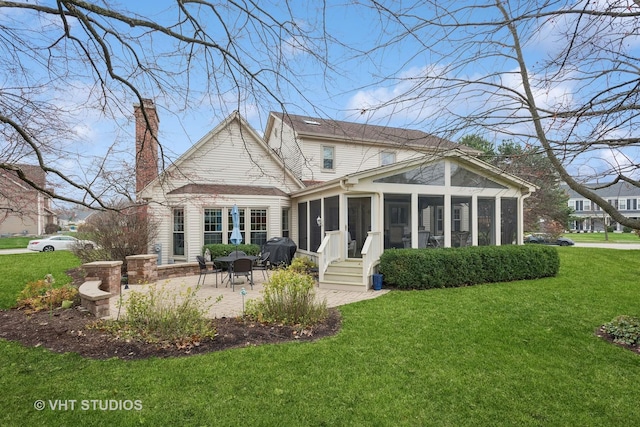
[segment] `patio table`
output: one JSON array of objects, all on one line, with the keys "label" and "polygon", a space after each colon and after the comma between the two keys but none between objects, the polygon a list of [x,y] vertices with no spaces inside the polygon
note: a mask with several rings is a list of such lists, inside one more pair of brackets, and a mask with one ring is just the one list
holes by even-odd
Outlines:
[{"label": "patio table", "polygon": [[228,268],[228,275],[229,283],[231,283],[233,271],[233,262],[240,258],[249,259],[253,262],[260,258],[253,255],[240,255],[236,256],[233,251],[232,253],[226,256],[220,257],[215,258],[213,261],[227,264]]}]

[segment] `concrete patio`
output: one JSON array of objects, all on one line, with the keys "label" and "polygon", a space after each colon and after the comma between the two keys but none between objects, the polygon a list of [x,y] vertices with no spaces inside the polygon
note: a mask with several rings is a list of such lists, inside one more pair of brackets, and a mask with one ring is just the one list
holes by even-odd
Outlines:
[{"label": "concrete patio", "polygon": [[[218,275],[218,287],[216,287],[216,278],[211,274],[206,276],[205,283],[197,292],[198,298],[209,298],[207,305],[210,305],[209,318],[236,317],[243,314],[243,297],[240,289],[245,289],[244,303],[251,299],[261,298],[264,280],[262,271],[254,271],[254,286],[252,290],[248,282],[235,285],[235,292],[227,281],[222,283],[223,278],[227,279],[226,273]],[[375,291],[371,290],[365,292],[343,291],[316,288],[316,297],[320,300],[326,299],[327,307],[335,307],[363,300],[372,299],[385,294],[388,290]],[[155,285],[159,287],[164,287],[167,291],[178,294],[189,288],[193,289],[197,287],[199,275],[193,275],[157,281]],[[122,301],[125,302],[132,291],[146,292],[152,284],[137,285],[132,283],[127,290],[122,286]],[[124,306],[119,312],[118,304],[120,297],[112,297],[110,303],[111,319],[125,314]],[[216,299],[221,296],[221,301],[215,303]],[[267,276],[272,272],[267,271]]]}]

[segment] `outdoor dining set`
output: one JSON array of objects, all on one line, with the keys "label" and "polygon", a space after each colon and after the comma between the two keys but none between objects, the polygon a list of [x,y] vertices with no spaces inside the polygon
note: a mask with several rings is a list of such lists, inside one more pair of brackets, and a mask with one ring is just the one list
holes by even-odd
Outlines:
[{"label": "outdoor dining set", "polygon": [[203,286],[207,275],[214,274],[216,281],[216,288],[218,285],[218,275],[221,274],[221,283],[226,285],[231,284],[233,292],[235,290],[234,286],[238,277],[246,277],[252,289],[254,285],[253,274],[254,270],[260,270],[263,274],[263,278],[266,278],[266,271],[268,267],[270,254],[269,252],[263,252],[259,256],[249,255],[242,251],[233,251],[229,255],[216,258],[212,260],[205,257],[207,256],[196,256],[200,269],[200,275],[198,281],[199,286],[201,279]]}]

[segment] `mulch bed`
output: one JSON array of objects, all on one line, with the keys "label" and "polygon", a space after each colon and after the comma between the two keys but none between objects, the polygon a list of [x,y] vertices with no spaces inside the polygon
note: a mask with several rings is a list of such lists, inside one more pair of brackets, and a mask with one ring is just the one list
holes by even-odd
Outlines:
[{"label": "mulch bed", "polygon": [[127,360],[142,359],[152,357],[179,357],[224,350],[232,348],[296,341],[310,341],[336,334],[341,326],[341,318],[338,309],[329,309],[329,316],[323,323],[302,331],[290,326],[276,325],[267,325],[239,318],[224,318],[211,320],[217,333],[214,339],[204,339],[198,345],[180,349],[177,345],[158,345],[135,341],[118,340],[111,333],[88,327],[97,320],[91,314],[75,308],[65,310],[61,309],[28,314],[24,311],[14,309],[0,311],[0,338],[19,342],[28,347],[42,347],[58,353],[72,352],[88,358],[100,359],[117,358]]}]

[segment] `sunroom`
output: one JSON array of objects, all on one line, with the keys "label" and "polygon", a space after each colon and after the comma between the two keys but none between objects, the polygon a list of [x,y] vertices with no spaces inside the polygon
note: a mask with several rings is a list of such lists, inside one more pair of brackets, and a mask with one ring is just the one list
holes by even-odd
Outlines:
[{"label": "sunroom", "polygon": [[339,289],[369,289],[371,276],[375,271],[383,250],[397,248],[426,248],[433,249],[464,246],[521,244],[523,237],[523,200],[536,190],[534,185],[502,171],[482,161],[456,150],[355,173],[292,193],[293,220],[299,252],[316,260],[319,266],[320,286]]}]

